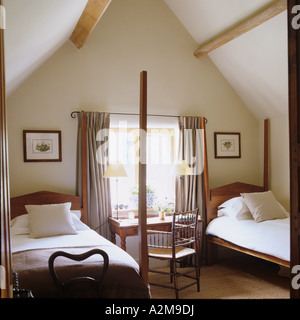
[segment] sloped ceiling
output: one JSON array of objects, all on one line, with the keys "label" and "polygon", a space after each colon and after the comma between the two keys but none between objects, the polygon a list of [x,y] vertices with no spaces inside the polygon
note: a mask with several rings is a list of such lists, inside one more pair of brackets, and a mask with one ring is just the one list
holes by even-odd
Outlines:
[{"label": "sloped ceiling", "polygon": [[[241,98],[250,111],[259,119],[267,117],[271,118],[287,116],[288,112],[288,60],[287,37],[287,13],[283,12],[279,15],[210,53],[209,56]],[[265,0],[184,0],[164,0],[199,45],[244,19],[261,8],[275,1]]]},{"label": "sloped ceiling", "polygon": [[6,74],[6,84],[8,96],[35,70],[69,39],[86,4],[87,0],[10,0],[4,0],[3,4],[6,10],[5,50]]},{"label": "sloped ceiling", "polygon": [[[283,13],[269,21],[238,38],[210,53],[210,57],[250,110],[257,118],[286,116],[288,111],[287,31],[286,13]],[[3,0],[6,11],[7,28],[5,34],[6,70],[7,94],[9,95],[37,68],[61,46],[68,40],[88,0]],[[165,2],[195,40],[195,47],[230,27],[272,1],[267,0],[160,0]]]}]

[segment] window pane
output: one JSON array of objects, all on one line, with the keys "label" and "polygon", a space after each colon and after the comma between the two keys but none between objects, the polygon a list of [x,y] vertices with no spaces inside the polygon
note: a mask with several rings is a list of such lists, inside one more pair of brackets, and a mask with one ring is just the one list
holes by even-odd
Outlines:
[{"label": "window pane", "polygon": [[[147,203],[147,207],[157,208],[157,205],[167,207],[174,206],[175,198],[175,177],[173,173],[173,166],[176,150],[175,141],[177,141],[177,119],[171,119],[171,121],[158,121],[156,117],[154,121],[148,121],[147,140],[147,190],[149,191]],[[138,169],[138,137],[139,133],[138,124],[131,120],[127,122],[122,119],[122,121],[117,121],[117,117],[112,116],[109,145],[109,152],[110,162],[117,161],[122,162],[129,177],[123,178],[111,178],[111,197],[114,210],[119,204],[119,215],[123,209],[132,210],[137,209]]]}]

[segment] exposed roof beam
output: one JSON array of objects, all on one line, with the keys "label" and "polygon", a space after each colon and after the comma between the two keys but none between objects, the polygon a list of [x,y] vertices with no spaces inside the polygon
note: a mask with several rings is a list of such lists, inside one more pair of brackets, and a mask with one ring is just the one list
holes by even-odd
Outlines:
[{"label": "exposed roof beam", "polygon": [[70,38],[74,45],[79,49],[83,46],[89,35],[100,19],[104,13],[111,1],[112,0],[88,0],[88,1],[82,14]]},{"label": "exposed roof beam", "polygon": [[261,10],[252,15],[242,22],[221,34],[213,38],[206,42],[197,49],[193,54],[198,58],[205,55],[210,52],[223,45],[254,28],[272,18],[279,14],[287,9],[287,0],[278,0],[271,3],[270,5],[266,6]]}]

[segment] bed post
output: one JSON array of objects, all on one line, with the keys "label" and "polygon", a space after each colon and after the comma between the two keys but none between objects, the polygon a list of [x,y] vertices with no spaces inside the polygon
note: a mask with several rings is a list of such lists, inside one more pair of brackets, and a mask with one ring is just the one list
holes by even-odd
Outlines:
[{"label": "bed post", "polygon": [[143,70],[140,74],[140,114],[139,119],[140,123],[139,158],[139,192],[138,213],[139,223],[138,228],[139,248],[140,270],[141,276],[148,285],[148,265],[147,232],[147,220],[146,197],[146,144],[147,122],[147,72]]},{"label": "bed post", "polygon": [[[203,116],[202,121],[202,127],[204,131],[204,175],[205,197],[205,204],[204,223],[204,233],[210,219],[209,220],[210,213],[210,191],[209,182],[208,161],[207,151],[206,132],[206,128],[205,119]],[[203,236],[205,237],[205,245],[204,243],[206,250],[205,255],[206,263],[207,265],[211,265],[217,254],[215,245],[208,241],[207,237]]]},{"label": "bed post", "polygon": [[264,122],[264,174],[263,186],[265,191],[268,191],[269,189],[268,175],[269,173],[269,146],[269,119],[265,119]]},{"label": "bed post", "polygon": [[207,148],[206,137],[206,128],[205,119],[206,118],[202,117],[201,122],[202,122],[202,126],[204,133],[204,176],[205,194],[206,210],[205,217],[207,214],[210,197],[209,179],[208,168]]},{"label": "bed post", "polygon": [[0,125],[0,170],[1,186],[0,191],[1,207],[1,219],[0,223],[1,229],[1,261],[0,259],[1,275],[0,285],[1,291],[1,298],[12,298],[12,277],[11,254],[10,231],[10,206],[9,183],[8,158],[8,144],[7,137],[6,114],[6,98],[5,75],[4,46],[5,10],[2,4],[2,0],[0,0],[0,54],[0,120],[1,118]]},{"label": "bed post", "polygon": [[83,112],[82,117],[82,166],[81,170],[82,174],[82,221],[86,224],[88,223],[87,208],[87,155],[86,128],[86,124],[87,118],[85,114]]}]

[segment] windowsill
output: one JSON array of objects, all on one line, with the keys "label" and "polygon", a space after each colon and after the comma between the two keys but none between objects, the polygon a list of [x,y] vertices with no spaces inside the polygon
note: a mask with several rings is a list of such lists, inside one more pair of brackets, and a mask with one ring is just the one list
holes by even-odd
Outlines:
[{"label": "windowsill", "polygon": [[[134,219],[138,218],[138,209],[119,209],[118,211],[118,215],[119,219],[130,219],[129,215],[130,213],[134,213]],[[148,208],[147,211],[147,217],[158,217],[159,213],[152,208]],[[112,210],[112,217],[115,218],[117,217],[117,210]]]},{"label": "windowsill", "polygon": [[[137,219],[138,217],[138,209],[119,209],[118,214],[119,219]],[[159,212],[158,212],[152,208],[148,208],[147,211],[147,217],[149,218],[153,217],[157,217],[159,216]],[[117,218],[117,210],[112,210],[112,218]],[[165,216],[169,216],[173,214],[170,212],[165,212]],[[134,217],[132,216],[131,218],[129,215],[130,213],[134,213]]]}]

